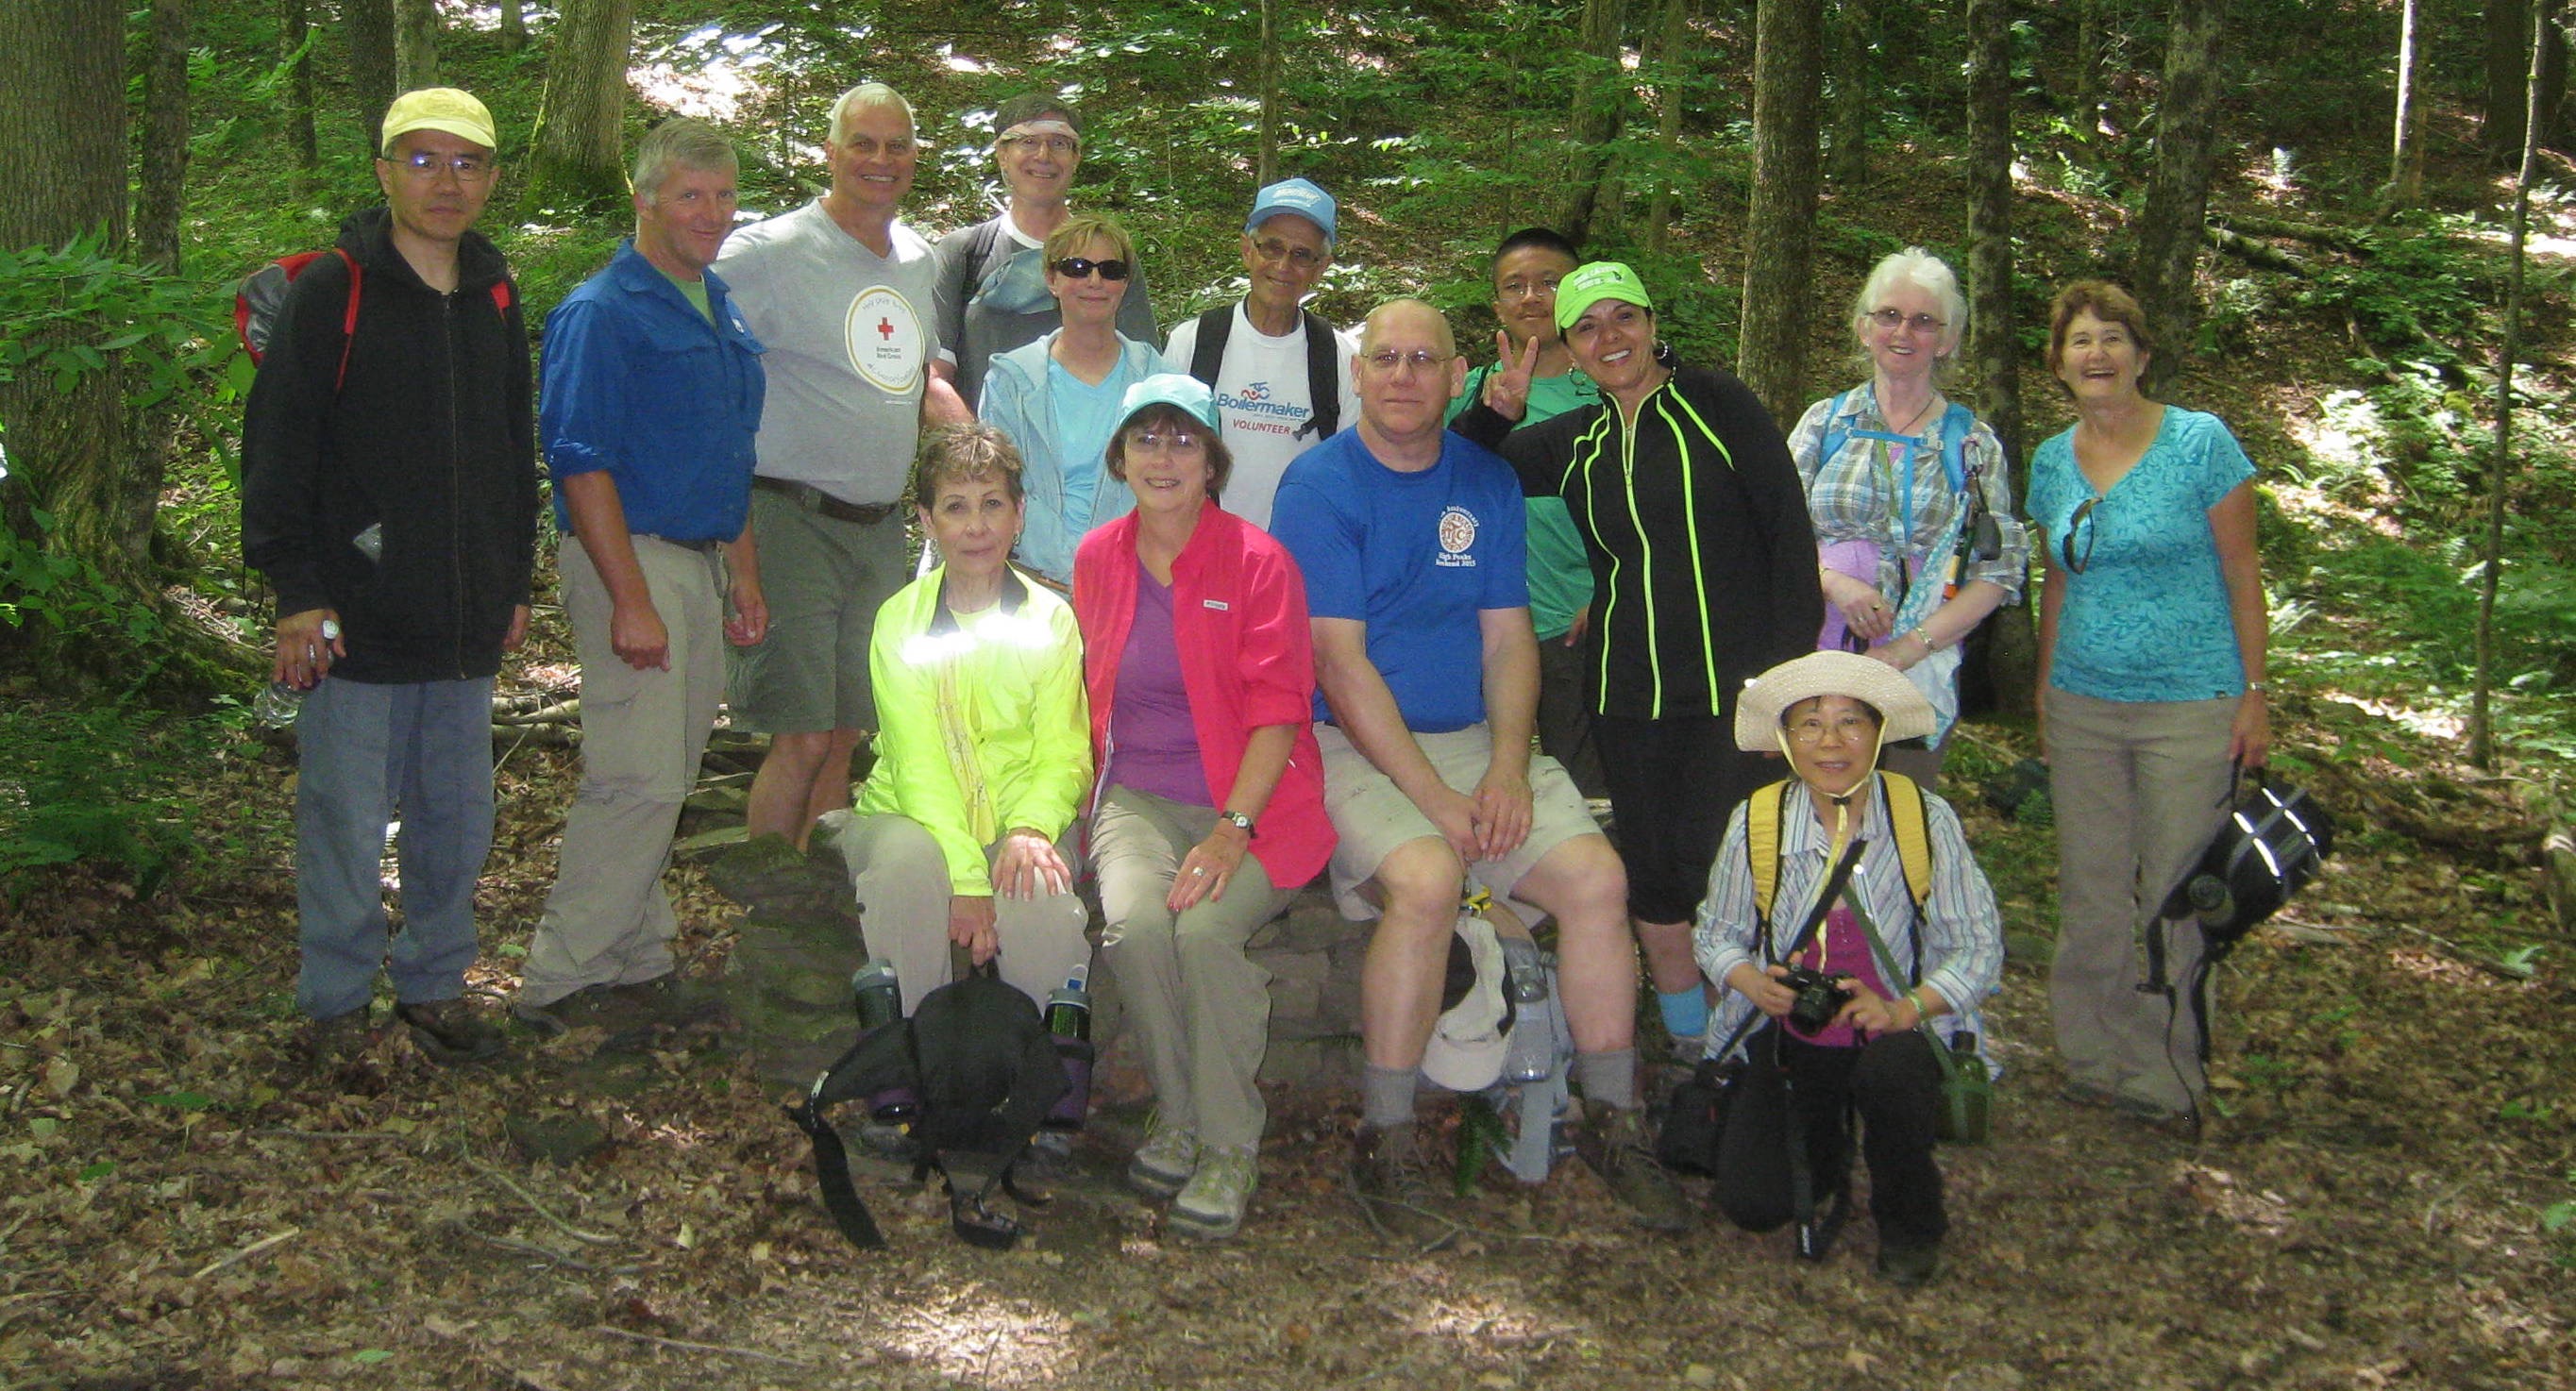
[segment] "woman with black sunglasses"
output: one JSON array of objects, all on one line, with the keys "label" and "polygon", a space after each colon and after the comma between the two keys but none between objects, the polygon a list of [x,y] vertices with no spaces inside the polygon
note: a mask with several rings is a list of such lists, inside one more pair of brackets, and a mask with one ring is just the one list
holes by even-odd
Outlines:
[{"label": "woman with black sunglasses", "polygon": [[1134,248],[1128,233],[1109,216],[1083,214],[1070,217],[1048,236],[1043,247],[1045,287],[1060,307],[1062,326],[991,360],[978,415],[1009,435],[1025,462],[1026,525],[1015,553],[1017,563],[1060,591],[1070,588],[1076,549],[1085,533],[1132,510],[1133,496],[1105,471],[1104,459],[1127,388],[1161,370],[1156,348],[1119,332],[1120,307],[1131,286]]},{"label": "woman with black sunglasses", "polygon": [[2138,302],[2118,285],[2085,280],[2060,291],[2052,310],[2047,364],[2076,403],[2078,422],[2036,451],[2027,502],[2031,520],[2045,535],[2039,659],[2042,749],[2049,762],[2060,849],[2060,931],[2051,982],[2051,1008],[2070,1099],[2195,1131],[2205,1084],[2194,1003],[2141,992],[2140,931],[2168,932],[2167,980],[2188,979],[2204,948],[2196,922],[2156,923],[2161,903],[2222,822],[2235,768],[2261,766],[2270,746],[2265,680],[2268,619],[2257,552],[2252,463],[2218,417],[2148,399],[2139,387],[2153,349]]},{"label": "woman with black sunglasses", "polygon": [[1932,705],[1936,719],[1928,736],[1885,749],[1882,764],[1930,788],[1938,779],[1946,736],[1957,718],[1961,646],[1994,610],[2018,598],[2028,566],[2028,532],[2011,513],[2005,451],[1991,428],[1939,389],[1963,339],[1968,309],[1951,266],[1918,246],[1882,258],[1853,302],[1851,325],[1869,381],[1811,405],[1788,437],[1815,529],[1827,613],[1819,648],[1861,652],[1903,672]]}]

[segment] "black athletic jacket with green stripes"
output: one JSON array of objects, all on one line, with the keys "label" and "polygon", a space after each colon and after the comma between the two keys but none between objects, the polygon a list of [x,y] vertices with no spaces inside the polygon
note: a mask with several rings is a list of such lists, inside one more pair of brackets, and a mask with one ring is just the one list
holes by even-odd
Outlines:
[{"label": "black athletic jacket with green stripes", "polygon": [[1561,495],[1586,541],[1596,583],[1586,661],[1587,699],[1596,713],[1633,719],[1705,715],[1732,718],[1735,692],[1759,672],[1813,649],[1823,616],[1817,550],[1802,486],[1781,431],[1748,387],[1730,373],[1667,360],[1674,374],[1645,401],[1632,426],[1610,400],[1521,429],[1479,401],[1452,428],[1510,460],[1529,495]]}]

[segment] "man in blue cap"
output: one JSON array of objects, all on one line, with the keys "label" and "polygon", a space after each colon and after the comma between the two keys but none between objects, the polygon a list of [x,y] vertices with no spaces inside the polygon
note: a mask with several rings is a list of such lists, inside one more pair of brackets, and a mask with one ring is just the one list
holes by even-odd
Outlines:
[{"label": "man in blue cap", "polygon": [[1276,483],[1294,457],[1358,418],[1359,406],[1349,363],[1358,350],[1357,340],[1301,307],[1333,260],[1337,203],[1309,179],[1292,178],[1262,188],[1243,230],[1242,256],[1250,291],[1240,304],[1213,309],[1175,327],[1163,356],[1169,370],[1194,376],[1214,388],[1222,433],[1235,465],[1222,502],[1227,509],[1267,530]]}]

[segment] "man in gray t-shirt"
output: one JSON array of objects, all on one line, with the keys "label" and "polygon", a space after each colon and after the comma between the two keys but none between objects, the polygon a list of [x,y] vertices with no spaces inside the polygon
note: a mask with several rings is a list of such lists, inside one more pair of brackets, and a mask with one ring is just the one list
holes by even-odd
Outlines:
[{"label": "man in gray t-shirt", "polygon": [[736,726],[769,733],[772,744],[749,793],[749,833],[782,835],[801,847],[815,816],[850,803],[850,758],[861,736],[876,724],[866,659],[875,611],[906,581],[906,518],[900,506],[922,427],[971,419],[951,387],[927,369],[941,348],[932,322],[936,265],[928,242],[896,219],[917,167],[918,147],[910,105],[889,87],[868,82],[836,101],[826,142],[832,190],[815,202],[734,234],[716,265],[742,315],[764,346],[769,389],[759,431],[751,519],[771,621],[766,639],[733,655],[728,695]]}]

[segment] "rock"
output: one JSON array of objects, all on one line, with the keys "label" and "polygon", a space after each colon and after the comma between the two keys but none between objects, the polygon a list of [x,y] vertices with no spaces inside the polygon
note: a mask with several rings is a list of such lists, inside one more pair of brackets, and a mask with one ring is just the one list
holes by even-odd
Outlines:
[{"label": "rock", "polygon": [[514,1112],[504,1117],[505,1130],[514,1147],[527,1159],[563,1165],[573,1164],[605,1148],[610,1141],[601,1126],[576,1112],[544,1117]]}]

